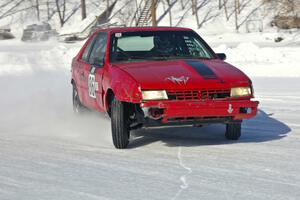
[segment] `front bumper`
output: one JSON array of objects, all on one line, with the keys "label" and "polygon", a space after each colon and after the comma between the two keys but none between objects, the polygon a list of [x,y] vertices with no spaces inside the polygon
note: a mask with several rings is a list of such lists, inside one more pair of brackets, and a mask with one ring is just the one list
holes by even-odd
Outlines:
[{"label": "front bumper", "polygon": [[224,121],[232,121],[239,120],[248,119],[255,116],[257,112],[257,108],[259,103],[258,101],[244,100],[221,100],[199,101],[178,101],[167,100],[163,101],[149,101],[141,103],[141,107],[144,112],[145,116],[154,119],[151,117],[151,113],[146,113],[151,109],[155,108],[160,110],[162,114],[159,117],[159,121],[164,124],[177,121],[208,121],[206,122],[213,121],[217,119],[224,119]]}]

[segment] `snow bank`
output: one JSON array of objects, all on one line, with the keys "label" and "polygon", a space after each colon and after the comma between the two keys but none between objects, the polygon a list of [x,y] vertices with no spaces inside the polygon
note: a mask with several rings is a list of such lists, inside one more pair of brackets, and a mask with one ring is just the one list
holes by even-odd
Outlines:
[{"label": "snow bank", "polygon": [[[89,15],[86,19],[82,20],[80,20],[78,19],[77,23],[66,23],[60,30],[60,35],[64,35],[73,34],[81,33],[90,25],[95,21],[96,17],[95,15]],[[79,17],[77,16],[76,16],[77,18]]]},{"label": "snow bank", "polygon": [[225,44],[217,46],[214,50],[216,52],[222,52],[226,53],[228,62],[239,68],[243,71],[248,75],[252,77],[262,77],[260,76],[269,77],[300,77],[300,68],[299,64],[300,62],[300,58],[299,54],[300,50],[299,46],[291,47],[260,47],[251,42],[247,42],[238,44],[235,48],[228,47]]},{"label": "snow bank", "polygon": [[[300,45],[288,45],[274,46],[266,45],[261,47],[253,42],[242,42],[234,45],[230,42],[223,41],[225,44],[214,43],[212,45],[215,52],[222,52],[226,53],[228,62],[239,68],[251,77],[300,77],[300,58],[299,54],[300,50]],[[14,40],[9,41],[1,41],[0,50],[0,74],[15,74],[30,73],[39,70],[57,70],[61,69],[68,73],[70,69],[72,58],[76,55],[83,44],[84,41],[72,44],[60,43],[55,41],[51,41],[42,43],[25,43]]]},{"label": "snow bank", "polygon": [[83,43],[81,42],[74,44],[67,44],[59,43],[55,41],[44,42],[38,43],[24,43],[16,40],[12,40],[9,42],[5,41],[1,41],[0,52],[0,75],[14,74],[15,75],[21,75],[25,73],[32,73],[35,71],[47,70],[45,71],[62,70],[66,72],[70,70],[72,58],[77,54],[79,50]]},{"label": "snow bank", "polygon": [[[230,33],[225,31],[225,32],[221,30],[216,34],[208,34],[205,29],[201,30],[197,31],[205,40],[207,42],[211,45],[213,46],[217,46],[221,44],[225,44],[229,47],[236,47],[238,44],[246,42],[250,42],[260,47],[264,47],[268,46],[271,47],[296,46],[300,44],[300,30],[286,30],[278,31],[275,29],[263,33],[259,32],[251,33]],[[274,41],[279,37],[283,39],[281,42],[277,43]]]}]

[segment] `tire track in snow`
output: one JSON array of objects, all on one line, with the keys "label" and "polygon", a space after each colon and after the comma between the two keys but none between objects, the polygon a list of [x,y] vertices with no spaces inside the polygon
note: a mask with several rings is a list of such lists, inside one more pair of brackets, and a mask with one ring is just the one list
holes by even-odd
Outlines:
[{"label": "tire track in snow", "polygon": [[183,190],[187,189],[189,186],[188,182],[187,184],[186,176],[187,176],[192,173],[192,169],[191,168],[186,166],[183,161],[182,158],[182,147],[179,147],[178,150],[177,156],[179,163],[180,166],[186,170],[188,171],[180,177],[180,181],[183,183],[180,185],[180,189],[178,191],[172,199],[173,200],[177,199],[177,197],[181,194]]}]

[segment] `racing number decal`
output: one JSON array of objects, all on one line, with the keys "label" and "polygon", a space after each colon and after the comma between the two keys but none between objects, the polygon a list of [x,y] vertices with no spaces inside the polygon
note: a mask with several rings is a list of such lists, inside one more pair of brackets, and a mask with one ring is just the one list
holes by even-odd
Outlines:
[{"label": "racing number decal", "polygon": [[95,69],[97,68],[93,67],[92,66],[88,79],[88,86],[89,96],[92,98],[96,98],[96,92],[98,89],[98,82],[96,82],[95,75]]},{"label": "racing number decal", "polygon": [[95,91],[96,93],[95,86],[95,75],[93,74],[89,74],[88,83],[89,96],[93,98],[96,98],[96,94]]}]

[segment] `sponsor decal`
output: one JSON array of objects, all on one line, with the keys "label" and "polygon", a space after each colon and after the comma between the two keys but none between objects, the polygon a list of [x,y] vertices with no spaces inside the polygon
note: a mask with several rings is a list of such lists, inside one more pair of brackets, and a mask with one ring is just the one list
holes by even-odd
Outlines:
[{"label": "sponsor decal", "polygon": [[167,77],[166,80],[169,80],[174,83],[181,84],[179,85],[184,84],[185,85],[189,79],[189,77],[185,77],[185,76],[178,77],[170,76],[171,77]]}]

